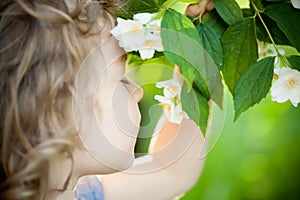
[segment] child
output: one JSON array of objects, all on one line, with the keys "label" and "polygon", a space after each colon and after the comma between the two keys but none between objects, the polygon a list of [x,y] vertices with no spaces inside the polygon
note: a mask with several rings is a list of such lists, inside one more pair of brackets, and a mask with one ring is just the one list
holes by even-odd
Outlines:
[{"label": "child", "polygon": [[[103,186],[105,199],[169,199],[190,189],[198,178],[203,164],[199,157],[200,150],[204,139],[198,127],[191,121],[185,120],[179,125],[166,122],[160,130],[153,148],[153,156],[149,162],[133,165],[134,159],[133,149],[138,131],[139,115],[137,103],[142,98],[142,90],[124,77],[124,53],[109,32],[115,23],[110,13],[121,1],[47,0],[3,0],[0,4],[1,19],[0,28],[0,90],[1,94],[0,105],[1,113],[0,124],[1,163],[0,168],[0,200],[31,199],[74,199],[73,189],[80,177],[93,174],[112,174],[102,177],[102,184],[99,183],[95,190],[101,193],[96,199],[104,198],[100,190]],[[117,116],[124,120],[115,120]],[[78,194],[77,199],[84,199]]]}]

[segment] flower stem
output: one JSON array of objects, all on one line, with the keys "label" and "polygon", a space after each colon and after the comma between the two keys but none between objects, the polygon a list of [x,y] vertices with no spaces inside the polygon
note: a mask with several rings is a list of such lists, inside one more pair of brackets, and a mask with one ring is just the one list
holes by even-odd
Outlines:
[{"label": "flower stem", "polygon": [[253,1],[252,0],[250,1],[252,4],[254,9],[256,14],[257,14],[265,29],[268,35],[270,40],[271,40],[271,42],[273,45],[278,55],[279,54],[280,54],[278,50],[271,34],[265,23],[260,14],[261,11],[257,8]]},{"label": "flower stem", "polygon": [[277,48],[272,36],[268,28],[265,23],[260,14],[261,12],[256,6],[254,2],[251,0],[250,1],[255,11],[256,15],[258,15],[258,16],[264,27],[268,35],[270,40],[271,40],[271,42],[273,45],[276,51],[276,52],[280,58],[282,56],[279,52],[278,48]]}]

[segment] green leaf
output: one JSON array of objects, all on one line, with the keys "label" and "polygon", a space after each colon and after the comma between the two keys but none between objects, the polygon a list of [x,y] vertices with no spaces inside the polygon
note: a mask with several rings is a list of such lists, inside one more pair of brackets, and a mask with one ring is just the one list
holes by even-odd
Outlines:
[{"label": "green leaf", "polygon": [[[173,9],[167,9],[165,13],[162,20],[161,25],[162,28],[167,29],[173,30],[183,34],[189,37],[198,43],[200,42],[200,38],[194,25],[188,17],[180,13]],[[181,41],[173,41],[174,44],[174,42],[176,43]]]},{"label": "green leaf", "polygon": [[292,55],[294,56],[291,56],[287,58],[290,64],[291,64],[291,68],[296,69],[300,71],[300,56]]},{"label": "green leaf", "polygon": [[245,111],[249,108],[255,104],[260,102],[267,94],[271,86],[274,70],[274,57],[266,57],[249,67],[241,77],[239,81],[238,81],[234,90],[234,100],[235,116],[235,120],[237,120],[241,113]]},{"label": "green leaf", "polygon": [[254,25],[254,18],[246,18],[229,27],[226,31],[221,38],[221,42],[223,49],[223,65],[222,70],[225,82],[232,94],[236,83],[240,77],[247,68],[254,63],[255,63],[258,57],[258,53]]},{"label": "green leaf", "polygon": [[201,23],[197,25],[197,29],[199,33],[204,48],[212,58],[219,69],[219,71],[222,67],[223,58],[222,55],[222,47],[220,42],[221,41],[217,39],[216,40],[217,36],[214,31],[213,31],[202,23]]},{"label": "green leaf", "polygon": [[226,23],[220,16],[217,12],[216,10],[212,10],[203,18],[202,23],[210,29],[214,31],[217,37],[217,39],[220,39],[222,35],[225,31],[228,26]]},{"label": "green leaf", "polygon": [[137,13],[147,12],[151,13],[158,12],[160,8],[160,4],[159,6],[154,0],[129,0],[124,6],[118,9],[117,10],[115,13],[116,17],[120,17],[126,19],[132,19],[133,15]]},{"label": "green leaf", "polygon": [[245,9],[242,9],[243,14],[244,18],[250,17],[254,16],[255,12],[252,12],[254,11],[248,8]]},{"label": "green leaf", "polygon": [[202,46],[201,39],[193,23],[184,15],[172,9],[166,11],[161,24],[161,34],[164,51],[165,56],[171,61],[179,66],[182,74],[187,82],[190,91],[195,80],[205,98],[212,98],[220,107],[222,106],[223,90],[222,79],[219,71],[212,58]]},{"label": "green leaf", "polygon": [[200,74],[196,71],[194,72],[198,75],[195,78],[193,86],[193,88],[198,90],[201,95],[205,97],[207,101],[211,98],[208,87],[207,86],[205,81]]},{"label": "green leaf", "polygon": [[209,112],[209,106],[207,101],[205,97],[204,97],[195,90],[193,89],[189,91],[187,86],[185,82],[182,88],[181,96],[181,100],[183,111],[185,111],[191,120],[192,120],[199,126],[202,131],[202,132],[205,137],[208,122]]},{"label": "green leaf", "polygon": [[[280,45],[291,45],[290,41],[289,41],[285,35],[278,26],[276,22],[267,16],[262,13],[261,15],[263,19],[263,20],[268,28],[270,33],[272,36],[274,40],[275,44]],[[262,23],[259,19],[257,19],[255,20],[256,24],[256,28],[257,38],[261,41],[269,43],[271,43],[271,41]]]},{"label": "green leaf", "polygon": [[[193,65],[184,57],[187,53],[188,49],[185,49],[185,40],[187,40],[191,43],[196,43],[196,44],[200,43],[200,38],[195,27],[191,21],[187,17],[172,9],[168,9],[165,13],[162,20],[161,27],[161,33],[162,41],[164,48],[164,53],[167,58],[180,67],[182,74],[186,80],[190,90],[192,87],[193,82],[197,74],[195,69]],[[191,52],[194,57],[198,57],[195,51]],[[207,91],[202,91],[205,93],[210,93]]]},{"label": "green leaf", "polygon": [[231,25],[242,19],[243,19],[243,15],[242,11],[239,6],[235,0],[214,0],[214,3],[217,11],[222,18],[227,24]]},{"label": "green leaf", "polygon": [[286,36],[294,47],[299,51],[300,51],[300,37],[299,39],[300,31],[300,26],[298,25],[300,21],[300,13],[298,9],[293,8],[293,6],[289,3],[277,3],[279,4],[275,4],[269,5],[265,8],[264,13],[274,20],[282,31],[284,32]]}]

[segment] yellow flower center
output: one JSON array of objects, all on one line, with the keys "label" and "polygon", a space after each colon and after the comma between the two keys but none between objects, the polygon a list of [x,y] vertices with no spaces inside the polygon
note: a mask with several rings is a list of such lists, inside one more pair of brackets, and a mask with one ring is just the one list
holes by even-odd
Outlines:
[{"label": "yellow flower center", "polygon": [[146,40],[145,43],[145,45],[149,47],[153,47],[155,45],[155,41],[153,40]]},{"label": "yellow flower center", "polygon": [[278,74],[274,73],[273,78],[276,80],[280,79],[279,78]]},{"label": "yellow flower center", "polygon": [[169,104],[161,103],[158,105],[162,106],[165,110],[170,111],[171,110],[171,106]]},{"label": "yellow flower center", "polygon": [[295,88],[298,84],[298,82],[294,79],[293,78],[289,80],[288,83],[287,83],[290,88]]},{"label": "yellow flower center", "polygon": [[177,88],[177,86],[169,86],[169,88],[172,92],[176,92]]},{"label": "yellow flower center", "polygon": [[137,27],[139,26],[134,25],[131,29],[132,32],[135,33],[137,32],[139,28]]}]

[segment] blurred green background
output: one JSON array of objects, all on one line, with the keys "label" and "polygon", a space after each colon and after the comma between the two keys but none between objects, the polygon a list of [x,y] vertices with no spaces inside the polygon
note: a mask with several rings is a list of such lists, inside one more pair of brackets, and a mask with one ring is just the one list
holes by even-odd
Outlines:
[{"label": "blurred green background", "polygon": [[300,200],[300,109],[292,107],[290,102],[279,104],[271,101],[269,96],[258,105],[241,115],[240,119],[233,124],[233,109],[231,96],[227,94],[227,112],[225,124],[220,137],[217,143],[211,152],[206,158],[206,163],[200,179],[195,187],[181,199],[186,200],[238,200],[242,199],[261,200]]},{"label": "blurred green background", "polygon": [[[187,193],[181,200],[240,200],[244,199],[255,200],[300,200],[300,108],[294,108],[290,102],[279,104],[271,101],[270,95],[260,103],[241,115],[237,121],[233,122],[234,109],[233,108],[232,96],[226,91],[226,111],[225,122],[219,138],[216,144],[212,150],[206,157],[206,162],[201,176],[198,182],[193,189]],[[153,99],[153,95],[161,93],[161,90],[155,89],[155,82],[171,78],[172,74],[172,69],[162,70],[160,64],[164,64],[165,60],[158,60],[141,65],[139,62],[134,64],[140,66],[135,69],[132,77],[139,77],[141,80],[134,80],[144,87],[144,97],[140,104],[142,116],[141,128],[141,134],[153,132],[154,127],[158,117],[162,113],[160,108],[152,105],[158,103]],[[140,138],[137,143],[136,147],[137,157],[147,152],[149,139],[144,139]],[[241,7],[247,7],[249,0],[238,0]],[[152,63],[156,63],[155,67]]]}]

